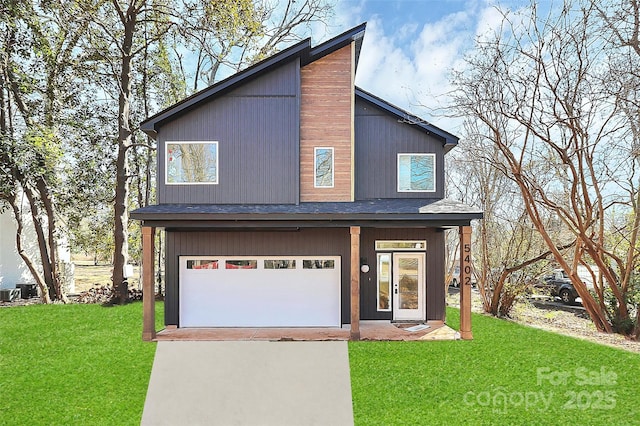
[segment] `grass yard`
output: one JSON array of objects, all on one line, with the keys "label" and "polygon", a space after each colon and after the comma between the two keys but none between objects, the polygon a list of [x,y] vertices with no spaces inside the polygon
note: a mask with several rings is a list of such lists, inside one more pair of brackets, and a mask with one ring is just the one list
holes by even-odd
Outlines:
[{"label": "grass yard", "polygon": [[[475,314],[473,318],[475,341],[423,342],[349,342],[355,420],[357,425],[558,424],[640,424],[640,408],[636,401],[640,384],[640,355],[521,326]],[[38,305],[0,309],[0,425],[139,425],[156,344],[141,342],[142,303],[107,308],[97,305]],[[458,310],[449,309],[450,324],[458,324]],[[157,320],[162,321],[162,304],[158,304]]]},{"label": "grass yard", "polygon": [[[474,341],[438,342],[349,342],[354,413],[357,425],[449,425],[460,424],[483,425],[559,425],[640,424],[640,407],[637,403],[637,394],[640,387],[640,355],[542,331],[479,315],[473,315]],[[448,309],[449,324],[458,324],[458,310]]]},{"label": "grass yard", "polygon": [[[156,344],[141,342],[142,314],[142,303],[107,308],[97,305],[36,305],[0,309],[0,425],[136,425],[140,421]],[[156,318],[162,319],[162,312],[157,312]],[[163,304],[157,304],[159,311]]]}]

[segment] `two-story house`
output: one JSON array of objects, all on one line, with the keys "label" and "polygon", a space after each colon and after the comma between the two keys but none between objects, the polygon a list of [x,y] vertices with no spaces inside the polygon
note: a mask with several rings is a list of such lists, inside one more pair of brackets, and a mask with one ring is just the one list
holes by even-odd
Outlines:
[{"label": "two-story house", "polygon": [[[140,128],[158,142],[157,204],[133,211],[130,217],[142,221],[145,295],[145,339],[153,339],[153,236],[156,229],[163,229],[166,236],[166,266],[165,325],[169,327],[339,327],[350,323],[352,338],[358,339],[360,319],[403,321],[445,321],[445,228],[460,228],[464,247],[470,249],[470,221],[481,218],[483,212],[444,198],[444,155],[458,143],[458,138],[354,86],[354,80],[365,29],[365,23],[313,48],[308,38],[176,104],[144,121]],[[462,326],[463,337],[471,337],[470,324]]]}]

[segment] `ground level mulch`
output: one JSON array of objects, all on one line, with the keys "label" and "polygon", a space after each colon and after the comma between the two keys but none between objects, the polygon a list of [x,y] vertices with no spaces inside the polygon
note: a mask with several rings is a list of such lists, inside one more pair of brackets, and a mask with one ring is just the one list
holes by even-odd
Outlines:
[{"label": "ground level mulch", "polygon": [[[542,299],[522,299],[516,303],[508,320],[524,325],[594,342],[634,352],[640,353],[640,342],[627,340],[622,335],[597,332],[587,312],[578,304],[571,306],[564,306],[558,303]],[[484,314],[480,294],[475,291],[472,294],[472,309],[475,313]],[[459,307],[459,293],[450,291],[447,300],[448,306]]]}]

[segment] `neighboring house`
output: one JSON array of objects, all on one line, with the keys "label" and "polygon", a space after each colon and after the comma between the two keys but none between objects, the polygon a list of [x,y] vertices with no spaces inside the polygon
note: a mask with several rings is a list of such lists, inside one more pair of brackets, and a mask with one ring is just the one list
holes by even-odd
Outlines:
[{"label": "neighboring house", "polygon": [[[29,269],[18,252],[16,242],[17,225],[11,209],[7,209],[0,214],[0,289],[16,288],[17,284],[35,284],[36,282]],[[24,226],[22,234],[22,248],[40,271],[42,267],[36,234],[28,205],[25,201],[22,206]],[[58,259],[61,263],[62,270],[65,275],[65,292],[72,293],[75,289],[73,278],[73,266],[70,262],[70,252],[66,238],[62,237],[58,243]]]},{"label": "neighboring house", "polygon": [[[142,122],[141,129],[158,141],[158,204],[132,211],[131,217],[143,223],[143,279],[147,296],[144,339],[153,339],[153,237],[156,227],[166,232],[166,266],[165,323],[167,327],[338,327],[351,323],[352,338],[359,338],[359,320],[445,321],[445,228],[465,229],[465,244],[470,245],[470,221],[481,218],[483,212],[444,198],[444,155],[457,144],[458,138],[354,86],[354,79],[365,29],[364,23],[314,48],[307,39],[176,104]],[[470,324],[462,336],[471,338]]]},{"label": "neighboring house", "polygon": [[[17,251],[16,244],[16,238],[17,226],[10,209],[0,213],[0,289],[5,289],[16,288],[16,284],[29,283],[35,282],[29,270]],[[35,232],[29,230],[26,240],[36,242]],[[33,255],[37,253],[37,245],[28,248],[29,252]]]}]

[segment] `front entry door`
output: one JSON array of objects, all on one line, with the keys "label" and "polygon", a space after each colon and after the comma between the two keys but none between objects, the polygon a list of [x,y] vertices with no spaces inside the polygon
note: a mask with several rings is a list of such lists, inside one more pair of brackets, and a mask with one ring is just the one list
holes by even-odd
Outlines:
[{"label": "front entry door", "polygon": [[425,318],[425,259],[425,253],[393,253],[393,320],[424,320]]}]

